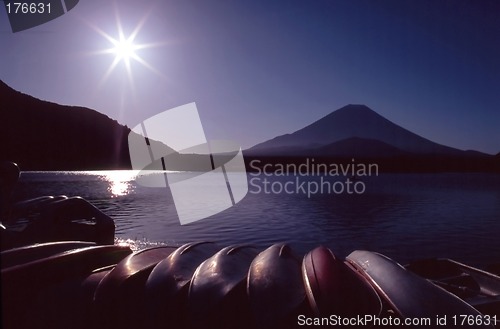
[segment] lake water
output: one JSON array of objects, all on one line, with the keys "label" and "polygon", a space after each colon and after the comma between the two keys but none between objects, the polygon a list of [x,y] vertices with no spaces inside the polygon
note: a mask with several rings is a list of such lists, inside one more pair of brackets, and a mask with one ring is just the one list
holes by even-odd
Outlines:
[{"label": "lake water", "polygon": [[[314,193],[308,196],[301,190],[285,193],[277,188],[288,182],[297,182],[295,176],[248,176],[253,180],[247,195],[240,203],[214,216],[186,225],[180,225],[172,197],[166,188],[144,188],[135,182],[135,173],[131,171],[96,171],[92,172],[23,172],[15,193],[17,200],[44,195],[55,195],[82,196],[113,218],[116,224],[116,237],[122,240],[130,239],[140,247],[161,243],[180,244],[193,241],[206,240],[217,242],[222,246],[238,243],[248,243],[264,248],[276,242],[290,242],[297,252],[302,254],[320,245],[326,245],[342,258],[355,249],[378,251],[402,263],[415,259],[431,257],[448,257],[474,265],[483,266],[490,263],[500,262],[500,175],[490,174],[382,174],[370,177],[364,177],[358,185],[364,187],[363,193]],[[298,177],[306,182],[320,183],[321,177]],[[263,179],[267,179],[274,191],[264,192]],[[346,178],[336,178],[343,183]]]}]

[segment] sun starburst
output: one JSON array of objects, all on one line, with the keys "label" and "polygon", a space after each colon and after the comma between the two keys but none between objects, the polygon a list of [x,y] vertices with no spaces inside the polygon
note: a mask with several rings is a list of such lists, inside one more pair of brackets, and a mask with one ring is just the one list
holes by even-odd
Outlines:
[{"label": "sun starburst", "polygon": [[135,53],[135,50],[139,48],[139,46],[135,45],[131,37],[127,39],[120,35],[120,39],[113,42],[114,46],[112,50],[118,60],[122,60],[126,62],[130,60],[131,57],[135,59],[139,56]]},{"label": "sun starburst", "polygon": [[133,88],[133,82],[131,62],[134,61],[140,64],[161,77],[165,76],[141,57],[138,51],[143,49],[161,46],[164,43],[147,43],[141,44],[136,42],[136,38],[147,20],[151,10],[144,15],[142,17],[131,33],[127,37],[125,34],[123,29],[118,11],[115,3],[115,10],[116,24],[118,35],[117,37],[113,37],[109,34],[105,32],[100,28],[93,24],[87,24],[100,35],[110,42],[110,48],[105,49],[94,52],[93,54],[109,54],[114,55],[114,58],[110,65],[101,79],[98,86],[102,85],[110,76],[120,62],[124,62],[129,82]]}]

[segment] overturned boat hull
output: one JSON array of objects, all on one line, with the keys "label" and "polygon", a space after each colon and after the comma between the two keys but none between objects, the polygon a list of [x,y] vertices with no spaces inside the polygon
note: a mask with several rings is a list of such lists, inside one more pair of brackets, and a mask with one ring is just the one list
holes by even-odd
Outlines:
[{"label": "overturned boat hull", "polygon": [[[112,327],[179,328],[234,328],[239,318],[243,322],[237,327],[254,328],[283,328],[300,327],[322,321],[329,325],[332,317],[349,318],[368,316],[372,318],[404,320],[418,318],[436,319],[447,316],[449,322],[453,316],[460,315],[483,319],[467,328],[495,328],[500,288],[500,277],[451,260],[441,260],[413,263],[405,267],[383,255],[366,251],[355,251],[344,259],[338,258],[328,248],[318,247],[301,258],[287,244],[276,244],[260,252],[248,246],[231,246],[223,249],[212,243],[193,243],[182,246],[164,246],[132,252],[128,246],[98,246],[83,242],[70,241],[36,245],[2,252],[2,303],[2,328],[108,328]],[[15,262],[15,254],[21,255]]]}]

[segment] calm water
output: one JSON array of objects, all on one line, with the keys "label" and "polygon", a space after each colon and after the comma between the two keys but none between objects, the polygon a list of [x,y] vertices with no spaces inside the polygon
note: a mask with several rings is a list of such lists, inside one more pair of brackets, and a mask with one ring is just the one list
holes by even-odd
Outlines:
[{"label": "calm water", "polygon": [[[116,236],[121,239],[131,239],[140,244],[172,243],[179,244],[199,240],[217,241],[222,246],[237,243],[249,243],[263,248],[280,241],[290,242],[298,253],[304,253],[319,245],[326,245],[340,256],[345,256],[355,249],[365,249],[381,252],[403,263],[416,259],[435,256],[452,258],[475,265],[483,265],[500,261],[500,175],[484,174],[381,174],[376,177],[362,178],[366,191],[362,194],[332,193],[314,194],[309,197],[302,193],[257,193],[256,186],[249,186],[250,192],[239,204],[223,212],[206,219],[184,226],[180,226],[170,192],[166,189],[141,187],[135,183],[133,171],[103,171],[99,172],[23,172],[20,182],[15,192],[16,198],[21,199],[45,195],[78,195],[87,199],[114,219],[117,227]],[[288,181],[295,181],[295,177],[275,177],[266,177],[271,182],[284,183]],[[319,177],[302,178],[300,180],[318,181]]]}]

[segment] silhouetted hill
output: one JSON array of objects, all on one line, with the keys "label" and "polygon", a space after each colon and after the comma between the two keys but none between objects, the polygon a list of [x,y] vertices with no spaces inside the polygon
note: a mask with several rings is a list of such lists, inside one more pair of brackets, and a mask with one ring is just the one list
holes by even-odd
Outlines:
[{"label": "silhouetted hill", "polygon": [[366,158],[389,157],[408,155],[409,153],[401,150],[391,145],[377,140],[355,137],[351,137],[322,146],[312,146],[308,147],[302,146],[287,146],[271,148],[266,148],[255,150],[251,149],[246,151],[246,155],[254,155],[253,151],[260,156],[304,156],[327,157],[349,157]]},{"label": "silhouetted hill", "polygon": [[360,138],[366,140],[377,140],[405,152],[429,155],[462,155],[464,151],[456,149],[433,142],[407,130],[393,123],[364,105],[349,105],[337,110],[309,125],[293,133],[280,136],[256,145],[248,150],[248,154],[256,155],[263,154],[269,154],[269,150],[273,150],[275,155],[289,154],[289,149],[316,149],[333,143],[352,138]]},{"label": "silhouetted hill", "polygon": [[473,150],[463,151],[433,142],[407,130],[391,122],[364,105],[348,105],[293,133],[280,136],[254,146],[244,152],[247,164],[254,159],[260,159],[262,164],[269,163],[302,163],[305,157],[313,157],[319,161],[340,163],[345,162],[349,163],[353,159],[369,163],[379,163],[381,171],[402,172],[441,172],[445,171],[500,172],[500,157],[490,155]]},{"label": "silhouetted hill", "polygon": [[0,80],[0,120],[2,127],[0,132],[1,144],[0,160],[9,160],[17,162],[23,170],[78,170],[101,169],[130,169],[130,160],[128,150],[127,137],[130,129],[96,111],[87,108],[61,105],[41,100],[14,90]]},{"label": "silhouetted hill", "polygon": [[320,156],[339,157],[373,158],[398,157],[408,155],[408,153],[388,144],[377,140],[354,137],[352,137],[314,149],[315,153]]}]

